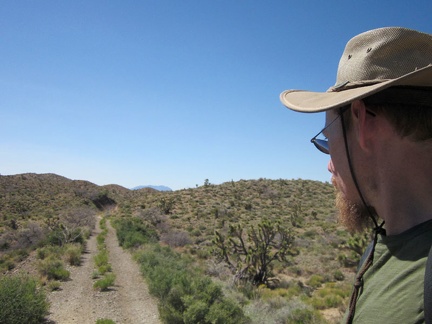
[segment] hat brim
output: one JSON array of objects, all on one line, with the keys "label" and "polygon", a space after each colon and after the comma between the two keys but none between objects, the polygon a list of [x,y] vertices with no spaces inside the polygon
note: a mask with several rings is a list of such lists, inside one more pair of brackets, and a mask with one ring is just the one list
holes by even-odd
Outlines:
[{"label": "hat brim", "polygon": [[288,108],[295,111],[310,113],[321,112],[336,108],[342,107],[356,100],[362,99],[390,87],[403,85],[406,86],[419,86],[432,87],[432,64],[417,70],[395,79],[389,80],[374,84],[361,86],[336,92],[314,92],[299,90],[287,90],[281,93],[280,98],[281,102]]}]

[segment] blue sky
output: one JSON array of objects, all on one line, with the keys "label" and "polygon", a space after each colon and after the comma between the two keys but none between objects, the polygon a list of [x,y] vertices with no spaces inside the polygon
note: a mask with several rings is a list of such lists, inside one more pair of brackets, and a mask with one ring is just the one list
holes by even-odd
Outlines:
[{"label": "blue sky", "polygon": [[283,107],[279,100],[279,93],[286,89],[303,89],[324,91],[334,84],[337,65],[346,42],[355,35],[370,29],[387,26],[401,26],[432,33],[430,0],[408,1],[320,1],[184,0],[60,1],[56,0],[22,1],[3,1],[0,11],[0,174],[5,175],[29,172],[58,174],[73,179],[87,180],[99,185],[118,184],[129,188],[142,184],[165,185],[175,190],[203,184],[205,179],[216,184],[233,180],[267,178],[330,180],[327,169],[328,157],[320,153],[308,142],[324,125],[324,115],[294,113]]}]

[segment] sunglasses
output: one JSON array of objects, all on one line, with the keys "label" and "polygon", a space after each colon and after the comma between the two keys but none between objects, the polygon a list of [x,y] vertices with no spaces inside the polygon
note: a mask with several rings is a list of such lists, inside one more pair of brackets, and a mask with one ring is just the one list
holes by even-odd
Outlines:
[{"label": "sunglasses", "polygon": [[[319,136],[328,128],[339,118],[343,115],[344,112],[350,108],[350,106],[345,106],[347,107],[342,107],[339,112],[339,115],[326,126],[316,135],[311,139],[311,141],[315,146],[318,150],[325,154],[329,154],[329,145],[328,140],[324,135],[325,139],[318,139],[317,137]],[[365,112],[375,117],[377,115],[376,114],[368,110]]]}]

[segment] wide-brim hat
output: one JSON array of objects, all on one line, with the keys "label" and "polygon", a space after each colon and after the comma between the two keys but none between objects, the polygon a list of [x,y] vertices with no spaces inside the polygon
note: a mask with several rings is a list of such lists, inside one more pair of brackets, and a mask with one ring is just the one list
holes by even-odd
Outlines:
[{"label": "wide-brim hat", "polygon": [[339,63],[337,75],[336,84],[326,92],[315,92],[300,90],[287,90],[281,93],[280,98],[282,103],[287,107],[293,110],[303,112],[319,112],[344,106],[356,100],[367,97],[390,87],[399,86],[432,87],[432,35],[400,27],[386,27],[365,32],[351,39],[346,46]]}]

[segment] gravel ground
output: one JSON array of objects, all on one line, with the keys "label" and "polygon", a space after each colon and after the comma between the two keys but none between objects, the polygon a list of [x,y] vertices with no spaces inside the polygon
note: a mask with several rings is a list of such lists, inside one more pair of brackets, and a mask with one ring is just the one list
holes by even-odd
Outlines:
[{"label": "gravel ground", "polygon": [[81,266],[68,269],[71,273],[70,280],[62,283],[61,290],[50,293],[49,298],[51,305],[50,310],[49,323],[68,324],[68,323],[95,324],[97,319],[103,318],[112,320],[117,324],[160,323],[157,302],[153,297],[149,295],[147,286],[140,273],[138,264],[132,260],[130,253],[119,247],[115,233],[108,221],[107,224],[109,230],[106,240],[106,245],[109,252],[109,261],[116,276],[115,286],[108,291],[102,292],[93,289],[93,283],[92,274],[94,270],[93,256],[97,254],[96,236],[100,231],[99,226],[87,243],[87,251],[83,255],[83,261]]}]

